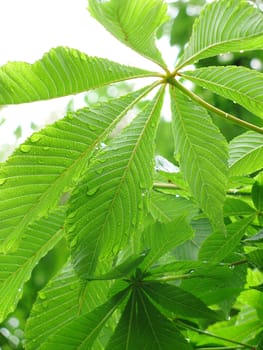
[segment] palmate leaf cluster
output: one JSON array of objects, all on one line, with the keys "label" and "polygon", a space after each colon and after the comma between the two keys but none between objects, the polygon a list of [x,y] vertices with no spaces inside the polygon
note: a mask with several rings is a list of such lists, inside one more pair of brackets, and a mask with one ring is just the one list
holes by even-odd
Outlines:
[{"label": "palmate leaf cluster", "polygon": [[[24,348],[30,350],[75,349],[158,350],[181,349],[261,349],[263,342],[262,286],[263,282],[262,216],[263,212],[263,129],[217,108],[186,88],[184,82],[189,81],[240,105],[259,118],[263,116],[262,74],[240,66],[215,66],[193,69],[192,65],[200,60],[221,54],[263,48],[263,14],[247,0],[217,0],[205,6],[194,24],[189,42],[173,71],[169,70],[155,42],[156,29],[168,20],[165,0],[89,0],[89,11],[111,34],[135,51],[157,64],[156,72],[126,66],[101,58],[91,57],[74,49],[59,47],[53,49],[32,65],[20,62],[9,63],[0,69],[0,105],[23,103],[69,95],[132,79],[145,78],[145,87],[120,97],[67,113],[65,117],[33,134],[17,148],[0,169],[0,322],[4,321],[15,309],[34,268],[44,256],[62,242],[67,242],[64,256],[65,264],[39,293],[26,323]],[[173,139],[165,141],[174,145],[174,164],[156,154],[156,140],[165,93],[170,95]],[[210,117],[211,113],[247,128],[229,143]],[[129,111],[133,111],[133,119],[124,127],[118,127]]]}]

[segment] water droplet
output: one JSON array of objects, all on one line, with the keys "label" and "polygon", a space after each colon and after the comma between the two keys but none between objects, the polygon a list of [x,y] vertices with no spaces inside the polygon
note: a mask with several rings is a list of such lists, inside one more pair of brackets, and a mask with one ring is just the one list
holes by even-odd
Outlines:
[{"label": "water droplet", "polygon": [[80,56],[81,60],[87,61],[85,60],[87,60],[87,56],[83,53],[80,53]]},{"label": "water droplet", "polygon": [[42,291],[40,291],[39,294],[39,298],[43,300],[47,298],[46,293]]},{"label": "water droplet", "polygon": [[100,148],[102,149],[108,146],[104,143],[102,141],[100,144]]},{"label": "water droplet", "polygon": [[76,50],[72,50],[72,55],[76,58],[80,57],[79,56],[77,51]]},{"label": "water droplet", "polygon": [[68,214],[68,218],[70,219],[74,218],[77,214],[77,211],[74,211]]},{"label": "water droplet", "polygon": [[98,128],[97,127],[91,124],[88,124],[88,128],[93,131],[94,131]]},{"label": "water droplet", "polygon": [[38,142],[42,137],[42,135],[38,133],[33,134],[30,138],[30,141],[34,143],[34,142]]},{"label": "water droplet", "polygon": [[18,293],[21,293],[22,292],[22,288],[19,288],[18,291]]},{"label": "water droplet", "polygon": [[0,185],[2,185],[8,180],[5,178],[1,179],[0,180]]},{"label": "water droplet", "polygon": [[21,152],[26,153],[27,153],[31,150],[31,146],[26,144],[24,144],[20,146],[20,148]]},{"label": "water droplet", "polygon": [[[104,169],[105,168],[101,167],[97,169],[96,168],[96,172],[98,175],[102,174],[102,173]],[[0,182],[0,184],[1,184],[1,183]]]},{"label": "water droplet", "polygon": [[49,147],[45,146],[43,149],[46,151],[50,150],[49,149]]},{"label": "water droplet", "polygon": [[86,194],[89,196],[91,196],[95,194],[99,189],[99,186],[97,186],[92,188],[91,188],[87,190]]}]

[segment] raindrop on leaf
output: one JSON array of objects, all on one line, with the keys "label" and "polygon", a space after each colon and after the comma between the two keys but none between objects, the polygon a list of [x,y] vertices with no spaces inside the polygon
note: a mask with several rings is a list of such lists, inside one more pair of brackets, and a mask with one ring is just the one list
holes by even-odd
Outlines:
[{"label": "raindrop on leaf", "polygon": [[29,145],[24,144],[20,146],[20,148],[21,152],[26,153],[30,152],[31,148],[31,146]]}]

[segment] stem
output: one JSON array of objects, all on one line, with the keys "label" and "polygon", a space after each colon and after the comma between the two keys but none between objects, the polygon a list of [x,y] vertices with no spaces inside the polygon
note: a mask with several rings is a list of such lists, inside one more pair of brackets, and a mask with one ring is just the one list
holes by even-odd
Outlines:
[{"label": "stem", "polygon": [[172,183],[158,182],[154,182],[153,187],[154,188],[172,189],[182,190],[182,188],[181,187],[177,185]]},{"label": "stem", "polygon": [[153,283],[158,282],[164,282],[175,281],[181,279],[186,279],[193,278],[202,277],[204,276],[189,274],[190,273],[186,274],[178,275],[173,275],[162,277],[158,279],[149,280],[151,279],[145,279],[145,281]]},{"label": "stem", "polygon": [[209,332],[207,331],[201,330],[199,329],[184,323],[179,320],[177,320],[177,323],[184,328],[187,329],[191,330],[197,333],[205,335],[210,337],[228,342],[234,344],[236,344],[245,348],[248,348],[252,350],[255,350],[255,347],[252,345],[244,343],[229,339],[223,337]]},{"label": "stem", "polygon": [[[154,182],[153,184],[153,188],[160,189],[166,189],[183,190],[187,190],[173,183],[159,182]],[[250,196],[251,194],[252,193],[244,192],[238,192],[238,190],[236,189],[229,189],[227,192],[228,195],[239,196]]]},{"label": "stem", "polygon": [[169,78],[168,82],[172,85],[176,87],[185,94],[200,105],[214,113],[222,117],[231,121],[236,124],[243,127],[257,132],[261,134],[263,134],[263,128],[259,127],[255,125],[240,119],[230,114],[225,112],[218,108],[210,104],[194,93],[186,88],[174,78]]}]

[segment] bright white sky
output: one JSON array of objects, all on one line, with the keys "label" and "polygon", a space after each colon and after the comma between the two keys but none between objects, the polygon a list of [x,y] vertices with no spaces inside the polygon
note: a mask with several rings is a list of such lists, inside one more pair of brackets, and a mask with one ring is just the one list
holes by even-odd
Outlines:
[{"label": "bright white sky", "polygon": [[[1,38],[0,43],[0,66],[9,61],[23,61],[31,63],[41,58],[44,53],[57,46],[66,46],[78,49],[92,56],[104,57],[124,64],[135,65],[148,69],[158,70],[155,65],[144,59],[120,43],[107,32],[101,25],[91,18],[87,10],[87,0],[1,0],[0,5],[0,12],[1,16],[0,27]],[[30,126],[31,120],[40,125],[46,122],[51,111],[64,109],[70,98],[64,98],[49,101],[13,106],[3,109],[0,113],[0,120],[5,117],[5,121],[0,128],[0,146],[6,143],[13,144],[15,139],[13,133],[16,126],[22,124],[23,138],[30,133]],[[172,52],[165,57],[174,62],[176,52]],[[169,49],[166,43],[162,42],[163,48]],[[78,102],[81,108],[81,98]]]}]

